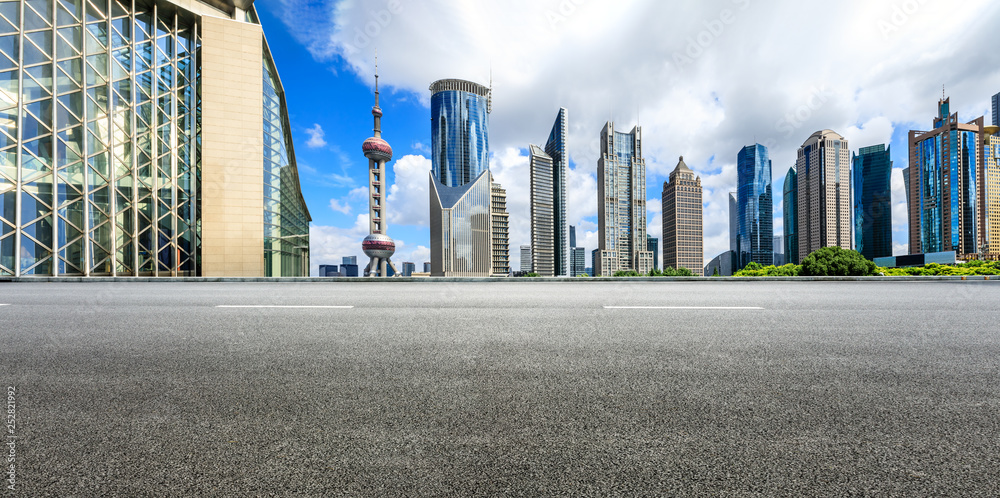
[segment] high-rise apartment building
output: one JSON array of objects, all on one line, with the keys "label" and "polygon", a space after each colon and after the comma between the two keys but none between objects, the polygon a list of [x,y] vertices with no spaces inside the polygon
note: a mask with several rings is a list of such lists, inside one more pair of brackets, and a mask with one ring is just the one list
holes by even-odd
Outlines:
[{"label": "high-rise apartment building", "polygon": [[852,158],[853,175],[854,231],[854,248],[869,260],[892,256],[891,169],[892,171],[891,148],[883,144],[862,148]]},{"label": "high-rise apartment building", "polygon": [[508,276],[510,272],[509,227],[509,216],[506,206],[506,192],[500,184],[493,182],[491,188],[492,247],[492,276]]},{"label": "high-rise apartment building", "polygon": [[701,181],[680,157],[678,164],[663,187],[662,202],[663,268],[687,268],[698,276],[703,275],[704,269],[703,226],[703,209]]},{"label": "high-rise apartment building", "polygon": [[0,276],[225,276],[268,277],[309,275],[309,213],[301,194],[283,88],[252,1],[165,0],[92,2],[74,1],[0,1],[0,246]]},{"label": "high-rise apartment building", "polygon": [[985,166],[982,141],[985,130],[985,118],[981,117],[967,123],[960,123],[957,113],[950,113],[950,98],[943,98],[938,105],[938,114],[932,131],[909,131],[909,166],[904,170],[909,216],[909,253],[914,254],[955,251],[961,259],[978,256],[983,251],[981,234],[986,233],[985,217],[980,218],[980,213],[986,211],[986,200],[980,189],[984,189],[986,182],[979,183]]},{"label": "high-rise apartment building", "polygon": [[433,276],[489,276],[495,274],[494,241],[496,232],[492,210],[495,188],[493,178],[488,168],[489,138],[489,114],[491,110],[491,90],[483,85],[461,80],[450,79],[437,81],[431,85],[432,169],[430,173],[430,197],[431,259]]},{"label": "high-rise apartment building", "polygon": [[555,241],[556,235],[554,214],[553,163],[552,158],[539,147],[534,145],[529,145],[530,186],[530,200],[532,263],[532,271],[542,276],[550,277],[556,275],[555,260]]},{"label": "high-rise apartment building", "polygon": [[659,253],[660,255],[659,245],[660,239],[647,234],[647,250],[653,254],[653,269],[660,269],[659,260]]},{"label": "high-rise apartment building", "polygon": [[800,264],[799,254],[798,229],[798,217],[797,172],[795,166],[792,166],[786,174],[783,189],[783,218],[784,234],[783,239],[784,259],[787,264]]},{"label": "high-rise apartment building", "polygon": [[738,156],[737,170],[738,178],[737,203],[738,227],[735,256],[737,272],[753,262],[766,266],[773,265],[773,207],[771,165],[767,148],[759,144],[743,147]]},{"label": "high-rise apartment building", "polygon": [[986,134],[983,140],[984,145],[983,152],[985,167],[984,178],[985,210],[982,216],[985,220],[984,249],[985,256],[992,260],[1000,259],[1000,134],[1000,126],[986,127]]},{"label": "high-rise apartment building", "polygon": [[599,256],[594,263],[597,276],[611,276],[618,271],[634,270],[640,273],[649,273],[653,264],[653,256],[646,248],[646,170],[642,152],[641,128],[637,126],[629,133],[616,132],[612,122],[607,122],[601,133],[601,155],[598,161],[598,194]]},{"label": "high-rise apartment building", "polygon": [[822,130],[811,135],[798,150],[796,163],[798,208],[797,214],[798,256],[800,262],[813,252],[823,247],[834,246],[852,250],[851,172],[851,167],[848,141],[842,136],[831,130]]}]

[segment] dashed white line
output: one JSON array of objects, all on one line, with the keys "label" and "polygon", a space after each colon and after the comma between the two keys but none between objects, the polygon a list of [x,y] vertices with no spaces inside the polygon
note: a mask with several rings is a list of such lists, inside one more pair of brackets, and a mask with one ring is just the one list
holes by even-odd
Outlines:
[{"label": "dashed white line", "polygon": [[298,306],[292,305],[288,306],[280,305],[220,305],[215,308],[240,308],[245,309],[249,308],[254,309],[353,309],[355,306]]},{"label": "dashed white line", "polygon": [[604,306],[604,309],[613,310],[764,310],[764,308],[758,307],[688,307],[680,306],[676,307],[660,306]]},{"label": "dashed white line", "polygon": [[0,306],[10,306],[10,304],[0,304]]}]

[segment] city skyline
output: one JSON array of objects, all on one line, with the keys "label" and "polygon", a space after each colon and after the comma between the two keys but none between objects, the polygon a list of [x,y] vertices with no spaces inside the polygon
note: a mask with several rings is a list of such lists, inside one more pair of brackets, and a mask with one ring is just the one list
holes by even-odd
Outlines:
[{"label": "city skyline", "polygon": [[[632,78],[622,87],[597,74],[581,80],[577,68],[585,58],[569,53],[560,67],[571,70],[573,85],[559,82],[524,45],[491,29],[484,33],[452,32],[446,16],[434,17],[448,2],[432,2],[388,12],[392,20],[363,46],[354,38],[375,20],[366,9],[349,6],[302,17],[304,4],[287,1],[278,6],[258,5],[258,9],[300,28],[303,17],[310,19],[303,30],[268,29],[269,42],[286,47],[302,65],[329,72],[325,84],[347,89],[326,105],[329,121],[294,105],[308,100],[291,89],[293,130],[308,180],[308,202],[314,213],[314,266],[328,253],[336,257],[357,233],[357,219],[363,212],[350,192],[362,183],[355,177],[358,165],[340,161],[333,141],[351,132],[352,93],[366,88],[359,78],[378,45],[387,85],[383,95],[401,122],[397,161],[391,165],[392,201],[401,211],[391,215],[401,258],[420,261],[427,255],[412,255],[428,245],[427,221],[410,215],[426,187],[410,181],[426,164],[426,82],[451,75],[488,82],[491,59],[496,92],[491,141],[493,172],[509,194],[512,248],[528,242],[527,189],[521,178],[527,171],[527,144],[545,135],[554,109],[565,106],[575,115],[569,131],[570,169],[567,176],[567,223],[578,227],[579,245],[590,251],[596,246],[596,132],[609,115],[624,128],[639,122],[646,136],[647,184],[663,184],[680,151],[705,183],[705,260],[727,249],[726,193],[735,187],[733,151],[756,138],[772,152],[774,184],[780,186],[797,148],[812,130],[834,128],[856,145],[887,143],[895,152],[893,173],[894,254],[906,253],[905,199],[900,169],[905,166],[906,131],[922,127],[943,82],[964,116],[990,115],[990,97],[1000,89],[1000,79],[993,70],[972,81],[966,61],[949,58],[969,43],[956,38],[943,45],[913,38],[926,26],[943,24],[935,43],[965,24],[970,39],[983,28],[970,15],[927,4],[900,27],[892,23],[892,8],[851,3],[835,16],[859,35],[834,58],[851,66],[875,68],[881,60],[916,59],[932,45],[935,55],[910,68],[891,63],[872,76],[855,69],[831,77],[824,69],[836,61],[802,62],[802,69],[772,68],[783,76],[779,85],[756,75],[725,85],[723,75],[746,65],[732,59],[746,39],[765,44],[814,38],[801,30],[760,35],[747,31],[781,10],[781,5],[731,5],[736,20],[681,71],[676,65]],[[593,21],[611,11],[607,3],[594,1],[576,7],[576,12],[551,30],[545,13],[558,10],[559,2],[512,3],[502,12],[488,5],[464,8],[463,15],[494,15],[499,26],[524,17],[540,25],[531,49],[543,45],[546,55],[578,42],[578,31],[600,26]],[[649,52],[631,59],[673,61],[675,53],[686,57],[687,42],[718,17],[722,6],[681,4],[668,8],[641,2],[633,6],[652,20],[669,10],[693,26],[676,28],[676,37],[644,32],[644,21],[614,15],[599,33],[638,29],[651,44]],[[464,47],[449,61],[432,53],[423,68],[405,60],[405,48],[426,46],[422,34],[428,27],[446,31]],[[846,40],[830,29],[820,28],[815,36],[821,47]],[[325,132],[326,147],[314,149],[300,145],[313,137],[305,131]],[[980,17],[995,17],[998,7],[981,2],[969,7]],[[649,209],[649,233],[659,237],[659,209]],[[770,67],[787,58],[792,49],[769,53],[764,62]],[[782,203],[774,199],[775,234],[782,233]],[[535,79],[516,78],[513,60],[524,60],[522,70]],[[323,30],[335,20],[343,25],[342,31]],[[742,98],[748,91],[763,92],[759,98]],[[669,123],[687,121],[683,130]],[[621,51],[617,41],[606,50]],[[294,79],[284,67],[283,79]],[[693,119],[677,120],[679,112]],[[894,29],[881,30],[884,21]],[[351,144],[337,147],[350,152]],[[468,58],[481,55],[478,64]]]}]

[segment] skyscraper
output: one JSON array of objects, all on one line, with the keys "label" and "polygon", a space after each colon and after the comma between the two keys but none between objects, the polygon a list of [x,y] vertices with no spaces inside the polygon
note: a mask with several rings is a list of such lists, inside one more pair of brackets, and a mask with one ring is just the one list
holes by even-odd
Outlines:
[{"label": "skyscraper", "polygon": [[471,82],[451,79],[437,81],[431,85],[432,167],[430,174],[430,198],[431,258],[433,276],[491,276],[494,270],[494,218],[492,210],[495,183],[488,167],[489,138],[488,117],[491,109],[490,88]]},{"label": "skyscraper", "polygon": [[799,250],[798,255],[800,262],[813,252],[823,247],[836,246],[850,250],[852,246],[851,236],[852,220],[850,197],[850,158],[848,141],[842,136],[830,130],[822,130],[811,135],[798,150],[796,167],[797,177],[797,230]]},{"label": "skyscraper", "polygon": [[984,251],[991,260],[1000,257],[1000,136],[996,133],[1000,132],[1000,128],[994,126],[988,128],[983,140],[984,144],[983,151],[985,166],[984,179],[984,190],[986,202],[985,210],[982,216],[985,222]]},{"label": "skyscraper", "polygon": [[702,276],[704,271],[703,224],[703,209],[701,181],[686,164],[681,156],[675,170],[669,174],[669,181],[664,183],[662,197],[663,266],[676,269],[685,268],[691,270],[696,276]]},{"label": "skyscraper", "polygon": [[739,213],[739,205],[737,199],[737,192],[730,192],[729,197],[729,224],[730,246],[730,251],[736,254],[738,245],[737,245],[739,230],[739,222],[740,218]]},{"label": "skyscraper", "polygon": [[890,148],[883,144],[861,148],[858,154],[852,155],[853,183],[855,249],[869,260],[892,256],[891,172],[892,168]]},{"label": "skyscraper", "polygon": [[552,159],[552,168],[554,244],[553,256],[556,275],[566,275],[569,264],[568,259],[570,255],[567,242],[567,202],[566,181],[569,165],[569,157],[567,145],[568,125],[568,111],[564,108],[560,108],[544,148],[545,153]]},{"label": "skyscraper", "polygon": [[280,277],[309,275],[309,212],[301,194],[283,86],[253,2],[172,0],[75,2],[71,1],[0,1],[0,210],[0,276]]},{"label": "skyscraper", "polygon": [[659,245],[660,239],[647,234],[647,250],[653,254],[653,269],[660,269],[659,260],[659,253],[660,255]]},{"label": "skyscraper", "polygon": [[556,276],[555,257],[555,241],[556,235],[554,214],[553,163],[552,158],[539,147],[531,144],[529,148],[530,161],[530,207],[531,225],[532,271],[542,276]]},{"label": "skyscraper", "polygon": [[909,220],[909,252],[913,254],[955,251],[960,259],[977,255],[982,251],[980,234],[985,232],[985,225],[981,226],[980,212],[985,212],[985,199],[980,190],[986,187],[977,182],[985,165],[981,144],[985,129],[983,116],[965,124],[959,122],[958,113],[950,114],[950,99],[944,98],[938,104],[939,115],[934,121],[932,131],[909,131],[909,164],[905,171]]},{"label": "skyscraper", "polygon": [[385,211],[387,200],[387,190],[386,163],[392,159],[392,149],[386,140],[381,138],[381,120],[383,113],[379,105],[378,71],[376,58],[375,69],[375,105],[371,110],[374,120],[374,136],[365,140],[362,147],[365,156],[369,161],[369,196],[370,214],[369,219],[370,233],[362,242],[363,251],[371,259],[364,272],[366,277],[387,277],[391,266],[394,274],[399,274],[390,259],[395,251],[394,241],[387,235],[388,225],[388,217]]},{"label": "skyscraper", "polygon": [[492,276],[508,276],[510,272],[509,227],[509,215],[506,208],[506,192],[500,184],[493,182],[491,189],[492,244],[492,253],[493,257]]},{"label": "skyscraper", "polygon": [[773,265],[773,206],[771,170],[772,166],[766,146],[758,144],[744,147],[739,153],[737,166],[738,180],[737,200],[738,204],[738,221],[737,246],[735,256],[737,272],[753,262],[766,266]]},{"label": "skyscraper", "polygon": [[521,260],[520,265],[520,271],[524,273],[530,273],[532,270],[532,249],[530,245],[521,245],[520,248],[520,256]]},{"label": "skyscraper", "polygon": [[601,156],[598,161],[598,194],[599,256],[595,262],[595,273],[599,276],[611,276],[618,271],[634,270],[640,273],[648,273],[653,266],[653,256],[646,248],[646,170],[642,152],[641,128],[637,126],[629,133],[616,132],[612,122],[607,122],[601,133]]},{"label": "skyscraper", "polygon": [[1000,92],[992,97],[992,122],[993,126],[1000,127]]},{"label": "skyscraper", "polygon": [[576,277],[586,272],[586,252],[584,248],[576,246],[577,241],[576,234],[576,230],[574,226],[569,226],[569,240],[571,256],[570,261],[570,269],[569,276]]},{"label": "skyscraper", "polygon": [[783,217],[784,235],[783,239],[784,247],[784,258],[786,263],[791,264],[800,264],[799,253],[798,230],[798,215],[797,174],[796,167],[792,166],[786,174],[783,191]]}]

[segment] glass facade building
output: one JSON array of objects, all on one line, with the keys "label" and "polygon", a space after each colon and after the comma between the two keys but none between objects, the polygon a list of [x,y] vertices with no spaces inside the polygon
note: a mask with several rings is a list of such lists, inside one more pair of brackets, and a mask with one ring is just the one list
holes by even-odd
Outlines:
[{"label": "glass facade building", "polygon": [[861,148],[859,152],[852,157],[853,169],[853,182],[855,249],[869,260],[892,256],[891,172],[892,168],[891,149],[884,144]]},{"label": "glass facade building", "polygon": [[992,97],[991,101],[992,105],[992,125],[995,126],[1000,127],[1000,92]]},{"label": "glass facade building", "polygon": [[469,184],[488,168],[489,136],[490,89],[482,85],[466,81],[450,79],[437,81],[431,85],[432,167],[434,178],[446,187],[459,187]]},{"label": "glass facade building", "polygon": [[983,254],[985,239],[980,235],[986,232],[986,218],[979,215],[987,210],[985,199],[980,190],[986,185],[978,183],[985,168],[985,158],[980,144],[985,133],[985,118],[981,117],[969,123],[960,123],[957,114],[949,114],[950,99],[943,99],[938,104],[939,114],[934,121],[935,129],[931,131],[910,131],[910,162],[903,174],[906,179],[909,219],[909,248],[911,254],[932,253],[955,251],[961,259]]},{"label": "glass facade building", "polygon": [[738,155],[737,171],[738,175],[737,202],[738,228],[736,244],[736,271],[741,270],[753,261],[765,266],[773,265],[773,208],[771,164],[767,148],[759,144],[742,148]]},{"label": "glass facade building", "polygon": [[799,249],[797,229],[798,221],[797,171],[794,166],[789,169],[786,175],[784,182],[783,193],[783,216],[784,236],[783,238],[785,262],[792,264],[801,264],[798,256]]},{"label": "glass facade building", "polygon": [[[268,183],[275,193],[261,192],[254,248],[255,275],[264,276],[264,263],[271,251],[286,252],[298,261],[275,260],[279,266],[301,271],[301,257],[308,259],[308,213],[299,191],[281,87],[251,2],[197,2],[93,0],[0,0],[0,175],[0,276],[191,276],[226,273],[223,265],[210,258],[217,246],[206,246],[206,216],[222,216],[204,205],[220,186],[204,173],[224,168],[205,153],[216,150],[216,128],[205,120],[217,116],[201,91],[213,62],[204,58],[204,37],[219,37],[218,20],[237,21],[258,37],[261,48],[252,71],[272,80],[269,90],[256,93],[255,114],[264,116],[249,139],[274,151],[274,156],[256,163],[259,185]],[[264,231],[283,237],[277,248],[264,249]]]},{"label": "glass facade building", "polygon": [[567,242],[567,202],[566,181],[569,165],[569,157],[567,145],[568,125],[568,111],[564,108],[560,108],[543,151],[552,159],[552,193],[553,215],[553,262],[556,276],[567,275],[570,255]]}]

